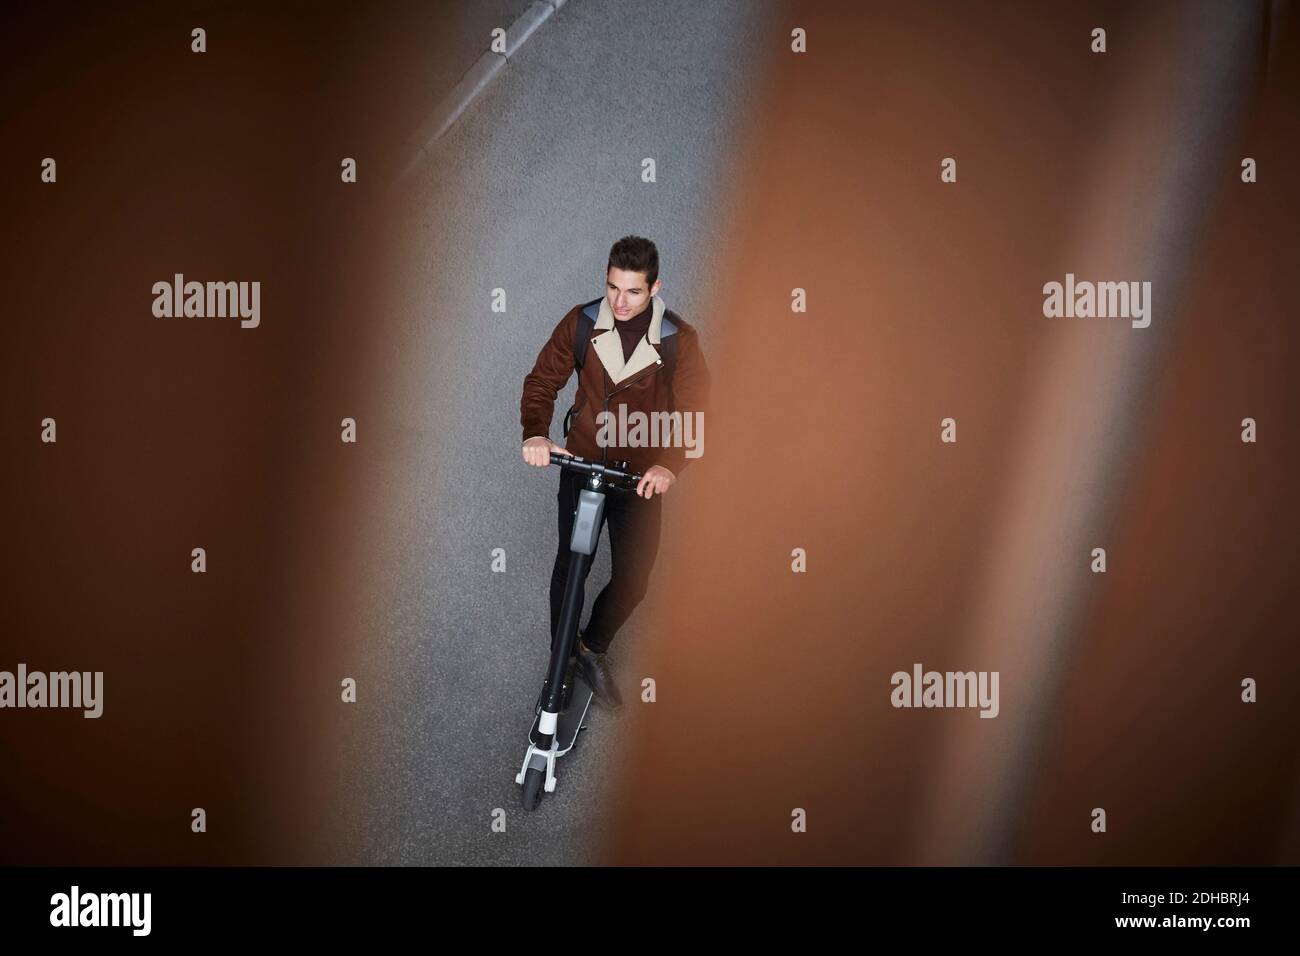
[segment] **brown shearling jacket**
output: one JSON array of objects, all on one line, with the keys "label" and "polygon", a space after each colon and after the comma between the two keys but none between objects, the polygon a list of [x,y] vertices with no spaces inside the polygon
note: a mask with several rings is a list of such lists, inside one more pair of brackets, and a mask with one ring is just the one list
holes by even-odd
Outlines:
[{"label": "brown shearling jacket", "polygon": [[[703,451],[703,413],[707,401],[710,377],[695,329],[653,296],[651,324],[626,363],[614,315],[607,298],[602,298],[580,372],[575,401],[577,408],[570,430],[561,443],[570,453],[593,460],[627,460],[632,470],[641,473],[656,463],[679,476],[696,454]],[[548,437],[556,398],[574,371],[573,345],[576,326],[583,309],[592,302],[574,306],[558,323],[524,380],[520,410],[524,441],[532,437]],[[676,442],[665,447],[639,444],[629,427],[626,446],[618,444],[618,416],[640,411],[650,419],[655,412],[679,412],[683,421],[677,427]],[[670,386],[661,354],[665,317],[675,326],[677,339]],[[605,448],[598,443],[598,414],[606,409],[611,414]],[[687,437],[694,448],[681,447]],[[653,430],[648,430],[646,438],[653,440]]]}]

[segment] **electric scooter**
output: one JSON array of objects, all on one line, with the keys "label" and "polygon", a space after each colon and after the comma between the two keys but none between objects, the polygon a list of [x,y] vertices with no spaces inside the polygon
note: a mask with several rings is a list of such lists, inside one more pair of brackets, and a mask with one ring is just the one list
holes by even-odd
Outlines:
[{"label": "electric scooter", "polygon": [[570,546],[571,551],[563,605],[544,683],[535,708],[535,718],[529,734],[529,744],[515,782],[522,785],[522,809],[535,811],[543,792],[554,793],[556,782],[556,761],[571,750],[588,713],[593,693],[584,682],[578,687],[576,664],[576,633],[581,610],[579,593],[597,546],[607,490],[633,491],[643,476],[628,471],[627,461],[605,463],[551,453],[550,462],[587,477],[575,510]]}]

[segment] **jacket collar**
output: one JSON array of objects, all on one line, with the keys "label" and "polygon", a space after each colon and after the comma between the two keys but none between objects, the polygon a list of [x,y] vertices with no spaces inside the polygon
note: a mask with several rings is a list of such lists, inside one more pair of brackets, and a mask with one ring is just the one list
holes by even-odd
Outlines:
[{"label": "jacket collar", "polygon": [[666,306],[658,296],[652,296],[652,316],[647,332],[638,343],[627,362],[623,362],[623,349],[620,336],[615,326],[615,317],[606,297],[602,297],[599,314],[594,326],[591,343],[606,371],[615,385],[650,366],[663,363],[655,346],[659,345],[663,314]]}]

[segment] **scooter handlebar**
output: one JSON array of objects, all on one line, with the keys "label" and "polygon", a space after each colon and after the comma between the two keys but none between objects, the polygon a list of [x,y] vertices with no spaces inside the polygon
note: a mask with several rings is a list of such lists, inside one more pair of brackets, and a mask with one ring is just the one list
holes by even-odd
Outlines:
[{"label": "scooter handlebar", "polygon": [[[552,452],[550,456],[550,463],[586,475],[599,475],[611,483],[611,487],[619,488],[621,484],[625,483],[635,487],[644,476],[610,464],[594,461],[589,461],[578,456],[563,455]],[[619,462],[615,465],[626,465],[626,462]]]}]

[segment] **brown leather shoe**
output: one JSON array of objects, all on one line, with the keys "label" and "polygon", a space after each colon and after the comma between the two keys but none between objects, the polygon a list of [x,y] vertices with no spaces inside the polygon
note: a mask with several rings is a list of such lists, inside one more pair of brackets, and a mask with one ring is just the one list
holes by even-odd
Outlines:
[{"label": "brown leather shoe", "polygon": [[606,654],[593,652],[579,639],[577,645],[578,661],[587,682],[597,699],[604,705],[612,709],[618,709],[623,703],[615,681],[606,662]]}]

